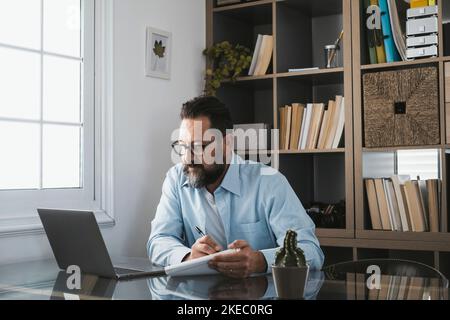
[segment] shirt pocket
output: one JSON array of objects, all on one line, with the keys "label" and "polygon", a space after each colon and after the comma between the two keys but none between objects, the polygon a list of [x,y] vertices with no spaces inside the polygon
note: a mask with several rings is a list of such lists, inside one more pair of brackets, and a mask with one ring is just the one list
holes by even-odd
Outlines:
[{"label": "shirt pocket", "polygon": [[271,237],[265,220],[261,220],[256,222],[235,225],[233,232],[235,240],[245,240],[251,245],[254,250],[259,250],[271,248],[276,246]]},{"label": "shirt pocket", "polygon": [[259,221],[251,223],[239,224],[235,225],[235,231],[238,233],[255,233],[253,232],[261,233],[265,233],[267,228],[266,228],[264,220],[259,220]]}]

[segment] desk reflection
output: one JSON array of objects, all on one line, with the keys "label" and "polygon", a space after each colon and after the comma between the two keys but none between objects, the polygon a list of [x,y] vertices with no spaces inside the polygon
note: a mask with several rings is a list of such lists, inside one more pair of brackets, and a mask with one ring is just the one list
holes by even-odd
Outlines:
[{"label": "desk reflection", "polygon": [[[223,276],[211,275],[213,276],[181,277],[161,277],[148,279],[148,286],[154,300],[269,300],[277,298],[273,281],[272,275],[263,275],[255,276],[245,279],[234,279]],[[304,299],[309,300],[314,300],[320,291],[325,277],[323,272],[311,272],[309,276],[305,291]]]},{"label": "desk reflection", "polygon": [[110,300],[112,299],[116,288],[117,282],[116,280],[108,279],[92,275],[88,275],[82,274],[80,284],[80,289],[72,289],[74,283],[69,274],[62,271],[59,272],[53,288],[50,300]]}]

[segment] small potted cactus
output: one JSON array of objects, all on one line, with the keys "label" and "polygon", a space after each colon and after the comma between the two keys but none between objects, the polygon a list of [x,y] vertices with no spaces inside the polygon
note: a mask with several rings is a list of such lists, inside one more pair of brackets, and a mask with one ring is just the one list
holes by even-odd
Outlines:
[{"label": "small potted cactus", "polygon": [[306,263],[304,252],[299,248],[297,246],[297,233],[292,230],[287,230],[284,242],[284,246],[275,254],[275,261],[272,267],[272,272],[278,297],[282,299],[302,299],[303,297],[309,271],[309,267]]}]

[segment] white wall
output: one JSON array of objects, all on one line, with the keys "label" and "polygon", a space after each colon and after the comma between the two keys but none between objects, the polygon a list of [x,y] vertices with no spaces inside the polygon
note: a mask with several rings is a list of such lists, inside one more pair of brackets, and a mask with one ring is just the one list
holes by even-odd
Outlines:
[{"label": "white wall", "polygon": [[[111,250],[117,253],[138,256],[145,254],[145,246],[150,230],[150,222],[154,215],[161,193],[161,185],[166,172],[171,167],[170,156],[171,133],[179,124],[179,114],[182,103],[202,93],[202,73],[204,66],[202,51],[205,46],[205,1],[198,0],[116,0],[115,11],[115,173],[115,209],[117,224],[113,232],[107,234],[108,243]],[[145,26],[151,26],[172,32],[173,36],[172,69],[172,77],[170,81],[144,77],[145,57]]]},{"label": "white wall", "polygon": [[[145,246],[150,230],[150,224],[157,206],[161,192],[161,186],[166,172],[171,167],[170,154],[171,133],[179,124],[179,112],[182,103],[202,93],[202,73],[204,66],[202,51],[205,46],[205,0],[114,0],[114,24],[115,28],[114,45],[115,124],[114,128],[115,140],[114,150],[115,207],[116,227],[102,231],[112,255],[129,256],[145,256]],[[145,77],[145,26],[149,26],[173,32],[172,77],[170,81]],[[53,256],[44,234],[24,237],[0,238],[0,263],[44,258]]]}]

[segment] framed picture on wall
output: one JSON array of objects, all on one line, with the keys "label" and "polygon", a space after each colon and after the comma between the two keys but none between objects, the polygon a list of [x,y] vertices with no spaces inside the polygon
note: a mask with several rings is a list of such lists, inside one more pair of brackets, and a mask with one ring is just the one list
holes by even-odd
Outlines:
[{"label": "framed picture on wall", "polygon": [[146,34],[146,76],[151,77],[155,77],[165,79],[170,79],[171,73],[171,62],[172,40],[172,34],[169,32],[156,29],[151,27],[147,27]]}]

